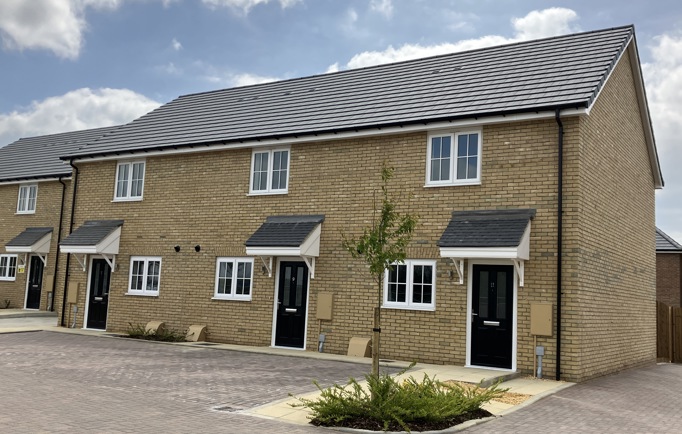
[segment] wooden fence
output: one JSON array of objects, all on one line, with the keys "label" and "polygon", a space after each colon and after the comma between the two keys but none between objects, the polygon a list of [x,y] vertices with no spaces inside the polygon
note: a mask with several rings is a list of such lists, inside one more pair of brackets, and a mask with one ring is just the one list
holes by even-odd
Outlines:
[{"label": "wooden fence", "polygon": [[661,302],[657,302],[657,357],[659,361],[678,363],[682,363],[682,307],[675,307],[669,306]]}]

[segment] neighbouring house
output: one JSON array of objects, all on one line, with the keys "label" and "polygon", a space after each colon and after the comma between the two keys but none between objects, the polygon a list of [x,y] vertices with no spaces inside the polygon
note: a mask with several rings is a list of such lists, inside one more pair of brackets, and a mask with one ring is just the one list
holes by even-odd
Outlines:
[{"label": "neighbouring house", "polygon": [[680,307],[682,294],[682,246],[668,235],[658,228],[656,228],[656,276],[657,300],[671,306]]},{"label": "neighbouring house", "polygon": [[72,169],[69,164],[59,159],[60,156],[73,151],[113,129],[109,128],[96,129],[35,137],[23,138],[0,149],[0,233],[0,307],[8,307],[47,310],[55,310],[54,302],[61,299],[63,283],[65,254],[58,254],[58,242],[69,233],[72,188],[71,177]]},{"label": "neighbouring house", "polygon": [[[656,360],[654,190],[663,185],[632,25],[328,74],[182,96],[62,157],[77,168],[73,232],[59,244],[72,258],[66,279],[66,316],[79,327],[119,331],[157,319],[177,329],[206,324],[210,341],[315,351],[323,334],[325,352],[346,353],[350,338],[371,336],[373,306],[381,300],[383,358],[532,372],[537,346],[544,348],[544,374],[576,382]],[[387,271],[383,292],[379,295],[365,265],[342,249],[342,234],[357,235],[371,222],[383,162],[396,168],[390,189],[401,194],[399,209],[419,215],[419,222],[405,262]]]}]

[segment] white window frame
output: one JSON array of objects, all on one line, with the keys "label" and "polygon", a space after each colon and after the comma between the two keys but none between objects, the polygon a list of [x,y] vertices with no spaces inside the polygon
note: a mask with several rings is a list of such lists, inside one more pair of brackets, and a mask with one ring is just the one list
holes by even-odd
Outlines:
[{"label": "white window frame", "polygon": [[[24,184],[19,186],[18,198],[17,205],[17,214],[34,214],[36,210],[37,204],[38,184]],[[31,191],[33,191],[33,200],[31,203]],[[22,196],[22,191],[24,193]]]},{"label": "white window frame", "polygon": [[[249,188],[249,195],[255,195],[284,194],[288,193],[289,182],[291,155],[290,147],[279,147],[281,148],[263,149],[253,149],[250,169]],[[284,188],[273,189],[272,187],[274,156],[276,152],[287,152],[286,179],[286,187]],[[256,157],[259,154],[268,154],[268,159],[266,181],[266,189],[254,190],[254,180]]]},{"label": "white window frame", "polygon": [[[251,301],[253,292],[254,274],[254,259],[247,257],[218,257],[216,260],[215,283],[213,299],[224,300]],[[232,275],[229,293],[219,293],[220,283],[220,267],[221,263],[228,263],[232,264]],[[238,267],[240,263],[245,263],[250,265],[250,274],[241,278],[244,279],[249,279],[249,294],[237,294],[237,282],[240,278],[237,274]]]},{"label": "white window frame", "polygon": [[[393,265],[404,265],[407,267],[406,278],[406,297],[405,302],[388,301],[389,269],[385,270],[384,279],[383,308],[407,309],[414,310],[427,310],[431,311],[435,310],[436,290],[436,260],[407,260]],[[432,266],[432,286],[431,303],[412,303],[414,280],[413,282],[414,266]]]},{"label": "white window frame", "polygon": [[[0,254],[0,272],[0,281],[15,281],[17,272],[18,264],[18,256],[14,254]],[[10,271],[11,269],[13,272],[10,276]],[[9,264],[14,263],[13,267]],[[4,263],[4,267],[1,266]]]},{"label": "white window frame", "polygon": [[[116,167],[115,178],[114,201],[140,201],[143,199],[144,189],[144,184],[146,173],[146,160],[133,160],[131,161],[126,161],[118,162]],[[133,181],[132,179],[133,169],[136,164],[142,164],[143,171],[141,181],[142,187],[139,195],[132,196],[132,189]],[[119,189],[120,185],[119,178],[120,168],[127,165],[128,169],[128,177],[126,180],[126,185],[125,190],[119,197]]]},{"label": "white window frame", "polygon": [[[482,149],[483,136],[481,130],[467,130],[450,133],[433,133],[428,135],[426,163],[426,186],[431,187],[461,185],[479,185],[481,182],[481,171]],[[458,148],[457,143],[460,136],[470,135],[471,134],[478,134],[477,173],[477,177],[468,179],[457,179],[457,174]],[[450,178],[445,180],[431,181],[431,166],[432,144],[433,139],[439,137],[450,137],[451,143],[450,162],[449,166],[450,172]]]},{"label": "white window frame", "polygon": [[[160,291],[160,285],[162,265],[162,257],[140,256],[131,256],[130,261],[129,278],[129,282],[127,295],[152,296],[158,296]],[[156,290],[146,288],[146,282],[149,276],[148,271],[150,261],[159,263],[157,286]],[[140,289],[133,289],[133,272],[134,270],[133,266],[135,262],[143,262],[143,268],[142,281],[143,287]]]}]

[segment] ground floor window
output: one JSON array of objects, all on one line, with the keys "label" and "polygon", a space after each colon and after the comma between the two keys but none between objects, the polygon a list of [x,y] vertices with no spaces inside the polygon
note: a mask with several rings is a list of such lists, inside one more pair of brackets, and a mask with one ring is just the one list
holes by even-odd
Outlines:
[{"label": "ground floor window", "polygon": [[16,277],[17,255],[12,255],[2,254],[0,257],[0,280],[14,281]]},{"label": "ground floor window", "polygon": [[425,260],[406,260],[403,262],[393,264],[391,268],[386,270],[384,286],[384,297],[383,301],[384,307],[388,307],[410,309],[420,309],[431,310],[435,308],[435,280],[436,266],[435,261]]},{"label": "ground floor window", "polygon": [[159,291],[161,259],[160,257],[131,257],[130,276],[128,294],[141,295],[158,295]]},{"label": "ground floor window", "polygon": [[251,300],[251,292],[253,277],[253,258],[223,258],[217,258],[214,298],[219,299],[242,300]]}]

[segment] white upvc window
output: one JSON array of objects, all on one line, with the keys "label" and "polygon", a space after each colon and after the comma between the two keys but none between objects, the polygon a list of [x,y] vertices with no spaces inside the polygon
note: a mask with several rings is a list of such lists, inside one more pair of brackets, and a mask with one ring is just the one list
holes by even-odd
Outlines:
[{"label": "white upvc window", "polygon": [[145,167],[145,161],[130,161],[126,162],[121,162],[117,163],[115,192],[114,201],[123,201],[142,200],[144,183]]},{"label": "white upvc window", "polygon": [[17,255],[9,254],[0,254],[0,281],[13,281],[16,279]]},{"label": "white upvc window", "polygon": [[280,194],[288,192],[289,159],[290,150],[279,148],[278,149],[262,150],[253,150],[250,180],[250,194]]},{"label": "white upvc window", "polygon": [[253,258],[240,258],[218,257],[216,264],[215,288],[214,299],[238,300],[247,301],[251,300],[253,277],[253,267],[254,263]]},{"label": "white upvc window", "polygon": [[481,158],[481,131],[466,131],[457,133],[433,134],[428,137],[426,179],[426,186],[440,186],[480,184]]},{"label": "white upvc window", "polygon": [[436,262],[432,260],[406,260],[403,262],[394,264],[385,272],[384,287],[383,307],[422,310],[435,310],[436,270]]},{"label": "white upvc window", "polygon": [[33,184],[29,185],[20,185],[19,190],[17,208],[17,213],[22,214],[30,214],[35,213],[36,208],[37,196],[38,187],[37,184]]},{"label": "white upvc window", "polygon": [[130,295],[136,295],[157,296],[159,293],[160,278],[161,262],[161,257],[144,257],[132,256],[130,264],[130,275],[128,293]]}]

